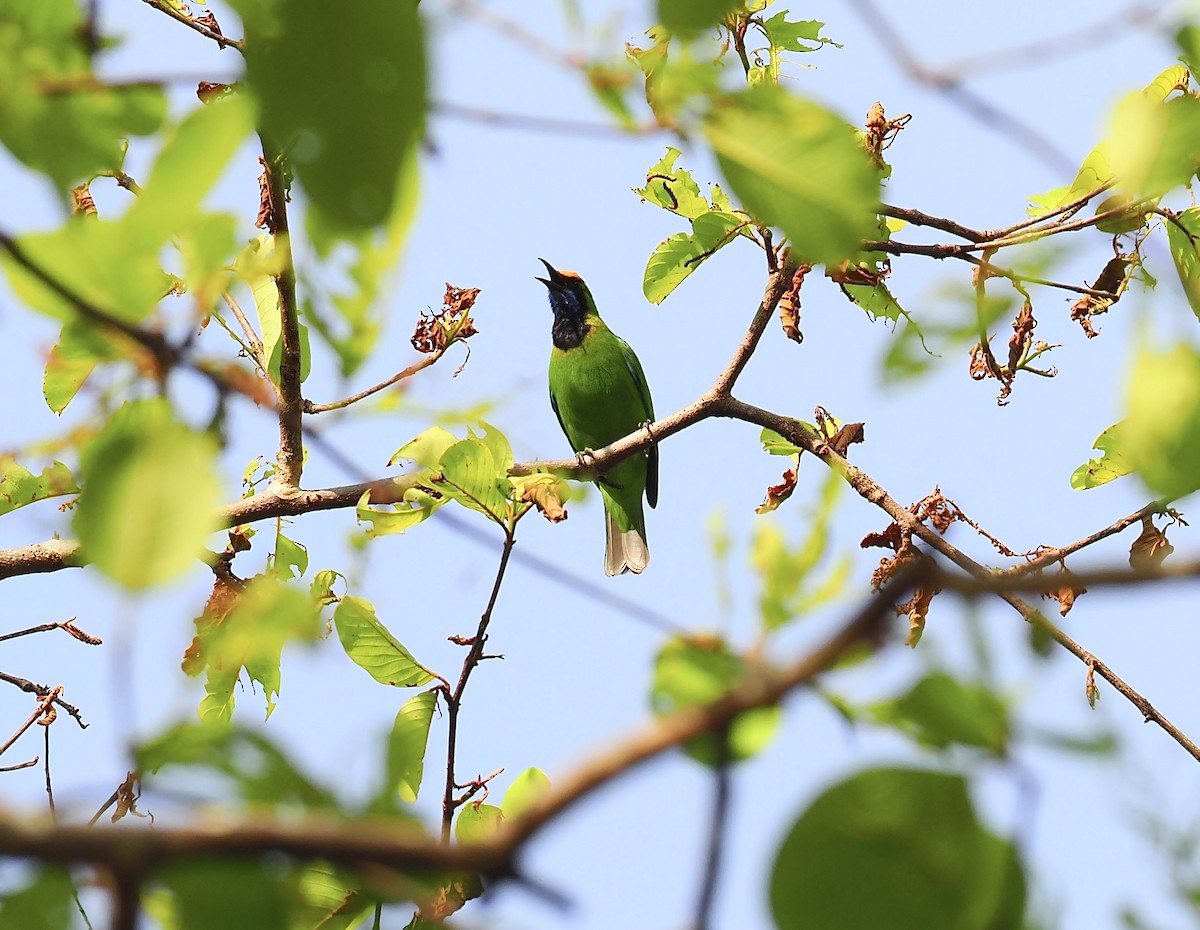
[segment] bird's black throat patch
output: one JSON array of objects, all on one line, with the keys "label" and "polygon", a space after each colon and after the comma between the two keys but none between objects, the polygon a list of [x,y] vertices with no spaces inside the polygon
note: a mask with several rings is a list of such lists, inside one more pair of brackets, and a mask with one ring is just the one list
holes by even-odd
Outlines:
[{"label": "bird's black throat patch", "polygon": [[590,328],[585,317],[572,315],[568,312],[555,312],[552,327],[552,339],[555,347],[564,351],[576,348],[582,343]]}]

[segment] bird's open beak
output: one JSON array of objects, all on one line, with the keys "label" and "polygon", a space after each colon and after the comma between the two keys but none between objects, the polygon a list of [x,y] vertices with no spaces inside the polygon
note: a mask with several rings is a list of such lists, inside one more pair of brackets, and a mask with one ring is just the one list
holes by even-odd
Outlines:
[{"label": "bird's open beak", "polygon": [[536,279],[543,283],[551,291],[564,289],[566,285],[566,280],[563,275],[548,262],[543,258],[539,259],[546,268],[550,278],[545,278],[537,277]]}]

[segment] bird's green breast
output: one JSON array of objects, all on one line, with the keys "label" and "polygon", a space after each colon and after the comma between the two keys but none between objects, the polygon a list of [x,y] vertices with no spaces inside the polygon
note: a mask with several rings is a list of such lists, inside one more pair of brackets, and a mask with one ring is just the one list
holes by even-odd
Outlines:
[{"label": "bird's green breast", "polygon": [[565,430],[576,451],[601,448],[637,429],[650,415],[638,384],[629,368],[623,343],[601,321],[588,321],[589,330],[580,345],[566,350],[556,348],[552,350],[549,367],[549,387]]}]

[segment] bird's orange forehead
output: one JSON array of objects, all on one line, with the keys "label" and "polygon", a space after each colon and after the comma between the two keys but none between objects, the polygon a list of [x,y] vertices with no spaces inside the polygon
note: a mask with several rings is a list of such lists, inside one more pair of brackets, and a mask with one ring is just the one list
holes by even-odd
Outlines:
[{"label": "bird's orange forehead", "polygon": [[569,270],[559,270],[558,272],[561,277],[565,278],[569,278],[579,280],[580,276],[577,272]]}]

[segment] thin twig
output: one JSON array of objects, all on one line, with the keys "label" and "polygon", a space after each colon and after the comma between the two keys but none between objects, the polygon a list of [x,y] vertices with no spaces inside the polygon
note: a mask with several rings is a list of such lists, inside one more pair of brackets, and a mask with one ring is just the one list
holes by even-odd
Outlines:
[{"label": "thin twig", "polygon": [[516,538],[510,526],[504,526],[505,537],[497,571],[486,608],[481,617],[467,655],[464,659],[458,680],[453,691],[443,687],[442,692],[446,700],[448,725],[446,769],[442,808],[441,837],[443,843],[449,843],[454,813],[462,802],[454,797],[456,782],[455,768],[458,718],[464,693],[472,672],[482,660],[487,639],[487,632]]},{"label": "thin twig", "polygon": [[694,924],[695,930],[709,930],[727,830],[730,803],[732,775],[730,762],[729,727],[713,732],[718,755],[713,766],[713,783],[714,787],[709,837]]},{"label": "thin twig", "polygon": [[248,856],[276,852],[304,859],[316,858],[351,864],[375,863],[402,870],[457,869],[498,877],[514,875],[513,860],[522,846],[556,818],[602,786],[691,739],[721,729],[745,711],[778,703],[789,692],[808,685],[857,645],[878,644],[894,603],[922,579],[922,569],[915,568],[892,579],[880,594],[869,597],[842,628],[808,654],[779,669],[763,667],[714,704],[687,708],[657,719],[556,779],[552,788],[521,817],[505,823],[492,838],[468,845],[450,845],[415,834],[410,825],[388,821],[340,820],[318,813],[300,820],[273,820],[256,816],[241,820],[201,822],[182,828],[99,830],[79,824],[52,825],[42,820],[0,816],[0,854],[33,857],[56,862],[120,863],[134,875],[144,875],[176,859],[223,855]]},{"label": "thin twig", "polygon": [[1061,548],[1048,547],[1040,550],[1028,562],[997,571],[1002,575],[1014,576],[1028,574],[1053,563],[1061,561],[1068,556],[1099,541],[1121,532],[1128,527],[1139,523],[1146,517],[1162,512],[1166,504],[1160,501],[1155,501],[1099,530]]},{"label": "thin twig", "polygon": [[265,355],[264,345],[242,308],[229,292],[225,291],[222,295],[225,302],[238,321],[247,340],[249,351],[262,372],[267,372],[269,360]]},{"label": "thin twig", "polygon": [[143,0],[143,2],[187,26],[201,35],[218,43],[222,48],[229,46],[244,51],[244,40],[235,39],[225,36],[189,15],[166,0]]},{"label": "thin twig", "polygon": [[496,128],[525,132],[535,132],[555,135],[576,136],[617,140],[626,139],[637,139],[667,131],[655,123],[627,127],[617,124],[498,111],[444,101],[432,103],[432,111],[437,116],[485,125]]},{"label": "thin twig", "polygon": [[322,404],[316,404],[308,400],[303,401],[303,413],[314,414],[347,407],[395,384],[411,377],[435,364],[445,353],[449,346],[448,344],[414,363],[391,377],[379,383],[341,400]]},{"label": "thin twig", "polygon": [[1069,171],[1073,166],[1072,160],[1049,139],[1023,120],[997,107],[965,87],[960,77],[930,69],[917,58],[895,28],[871,0],[850,0],[860,19],[904,72],[917,82],[941,92],[968,114],[984,125],[1008,139],[1017,142],[1056,171]]},{"label": "thin twig", "polygon": [[76,721],[81,729],[86,729],[89,725],[83,722],[79,709],[73,705],[61,699],[59,695],[61,688],[52,688],[0,671],[0,681],[6,682],[28,693],[35,695],[40,699],[54,692],[55,694],[53,703],[67,711]]},{"label": "thin twig", "polygon": [[55,688],[43,698],[33,713],[0,747],[0,755],[2,755],[31,727],[41,719],[45,717],[52,706],[61,688]]},{"label": "thin twig", "polygon": [[50,814],[53,820],[56,818],[56,809],[52,785],[50,763],[50,733],[52,729],[50,725],[43,726],[44,732],[44,763],[45,785],[47,795]]},{"label": "thin twig", "polygon": [[[829,445],[797,421],[762,409],[730,397],[725,404],[728,414],[774,430],[820,458],[843,477],[860,496],[879,507],[903,528],[976,578],[986,579],[992,574],[990,570],[951,544],[939,533],[918,520],[910,510],[900,504],[870,477],[832,450]],[[1001,593],[1001,598],[1016,610],[1028,622],[1043,629],[1061,645],[1101,676],[1141,712],[1145,720],[1156,723],[1200,762],[1200,748],[1141,694],[1127,683],[1109,667],[1045,617],[1039,610],[1012,593]]]},{"label": "thin twig", "polygon": [[21,763],[0,767],[0,773],[6,773],[33,767],[40,761],[39,757],[34,757],[34,758]]}]

